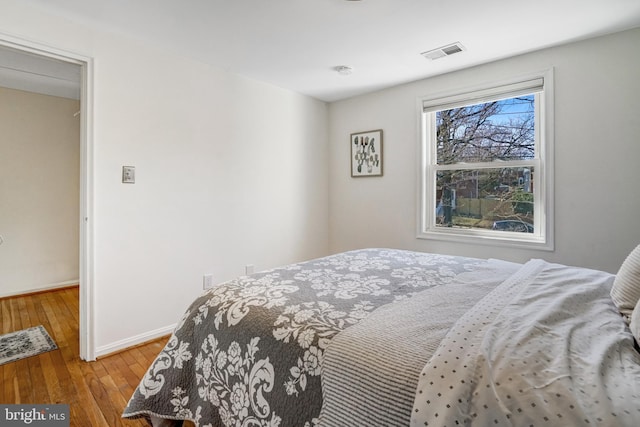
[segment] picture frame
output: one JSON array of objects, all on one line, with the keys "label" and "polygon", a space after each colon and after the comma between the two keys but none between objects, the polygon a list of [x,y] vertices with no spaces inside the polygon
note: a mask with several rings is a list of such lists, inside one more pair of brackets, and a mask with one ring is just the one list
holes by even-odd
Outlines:
[{"label": "picture frame", "polygon": [[350,135],[351,157],[351,177],[370,177],[383,175],[383,133],[382,129],[353,133]]}]

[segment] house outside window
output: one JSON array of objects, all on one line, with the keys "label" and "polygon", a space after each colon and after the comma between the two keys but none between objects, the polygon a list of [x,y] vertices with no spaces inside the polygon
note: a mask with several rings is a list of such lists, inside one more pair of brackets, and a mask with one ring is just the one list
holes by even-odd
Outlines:
[{"label": "house outside window", "polygon": [[495,244],[553,250],[553,92],[552,71],[547,71],[515,80],[420,100],[422,139],[421,149],[420,204],[418,237],[445,240]]}]

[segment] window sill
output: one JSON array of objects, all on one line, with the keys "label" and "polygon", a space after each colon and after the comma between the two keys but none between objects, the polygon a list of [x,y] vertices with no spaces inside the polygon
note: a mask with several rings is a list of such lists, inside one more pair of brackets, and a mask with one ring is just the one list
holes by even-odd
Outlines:
[{"label": "window sill", "polygon": [[427,230],[418,232],[416,237],[420,239],[444,241],[469,244],[497,246],[524,249],[550,251],[554,250],[553,242],[538,235],[526,233],[484,230],[473,230],[450,228],[439,228],[436,230]]}]

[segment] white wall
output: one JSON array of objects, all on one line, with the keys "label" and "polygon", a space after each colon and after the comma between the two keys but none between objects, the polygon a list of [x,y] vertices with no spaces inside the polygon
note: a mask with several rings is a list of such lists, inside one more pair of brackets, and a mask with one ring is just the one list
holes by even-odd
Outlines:
[{"label": "white wall", "polygon": [[77,283],[79,271],[78,253],[79,229],[79,171],[80,133],[79,118],[73,116],[79,109],[79,102],[75,100],[43,95],[0,87],[0,232],[3,242],[0,246],[0,297]]},{"label": "white wall", "polygon": [[[212,273],[216,282],[243,275],[245,264],[253,264],[257,270],[327,254],[328,248],[328,114],[326,104],[273,86],[250,80],[114,34],[94,30],[51,16],[13,0],[0,0],[0,32],[53,46],[94,58],[94,267],[96,343],[97,354],[112,351],[161,332],[176,322],[192,299],[202,291],[202,274]],[[136,184],[121,184],[121,166],[136,166]]]},{"label": "white wall", "polygon": [[[394,247],[478,257],[497,257],[523,262],[532,257],[615,272],[628,252],[640,242],[638,215],[640,211],[640,191],[638,175],[640,120],[640,56],[638,52],[640,29],[625,32],[548,49],[416,82],[331,104],[329,108],[330,132],[330,248],[332,252],[367,246]],[[555,69],[555,251],[548,252],[417,239],[417,157],[419,140],[417,99],[422,96],[521,75],[551,67]],[[384,178],[349,178],[349,133],[379,128],[384,130]]]}]

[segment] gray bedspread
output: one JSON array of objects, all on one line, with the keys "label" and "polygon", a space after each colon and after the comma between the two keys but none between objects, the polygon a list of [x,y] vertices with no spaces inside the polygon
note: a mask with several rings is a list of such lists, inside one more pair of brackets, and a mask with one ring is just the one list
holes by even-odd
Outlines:
[{"label": "gray bedspread", "polygon": [[[379,308],[390,304],[402,307],[402,302],[426,290],[454,283],[461,273],[472,272],[488,264],[484,260],[387,249],[369,249],[348,252],[238,278],[218,286],[199,297],[186,311],[166,346],[152,364],[125,408],[123,417],[174,420],[191,420],[198,426],[233,426],[308,427],[318,425],[322,405],[321,373],[325,356],[334,338],[351,326],[358,324]],[[362,349],[363,357],[373,350]],[[427,302],[429,296],[420,295]]]}]

